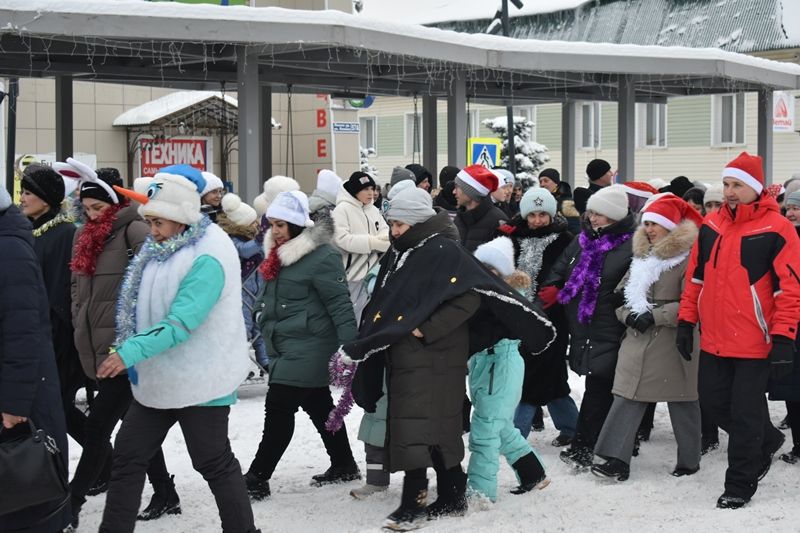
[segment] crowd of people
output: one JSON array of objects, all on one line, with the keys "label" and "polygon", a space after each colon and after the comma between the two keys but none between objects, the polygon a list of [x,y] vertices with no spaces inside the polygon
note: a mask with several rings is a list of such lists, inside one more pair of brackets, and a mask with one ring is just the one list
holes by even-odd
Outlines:
[{"label": "crowd of people", "polygon": [[[328,169],[318,172],[316,188],[308,197],[291,177],[273,176],[250,205],[226,189],[217,175],[176,164],[126,187],[116,168],[93,169],[75,160],[24,169],[19,206],[0,188],[0,383],[1,441],[8,442],[28,432],[28,420],[49,434],[67,462],[67,433],[81,448],[67,500],[47,502],[0,516],[0,531],[76,531],[87,498],[106,493],[100,532],[133,532],[137,521],[181,513],[180,498],[161,446],[171,426],[180,425],[188,454],[214,495],[224,532],[254,533],[253,503],[269,498],[281,458],[291,444],[298,409],[307,412],[330,458],[328,469],[311,477],[312,486],[356,482],[349,496],[364,501],[388,488],[392,472],[404,472],[400,503],[381,525],[390,532],[417,529],[430,519],[463,516],[474,498],[496,502],[501,455],[518,478],[514,496],[544,489],[551,483],[541,459],[527,438],[546,408],[559,434],[551,443],[570,467],[618,482],[628,480],[640,442],[649,439],[656,403],[666,401],[678,450],[672,476],[691,476],[700,470],[702,456],[719,447],[719,427],[728,434],[728,466],[717,508],[738,509],[751,500],[786,438],[771,422],[767,399],[787,402],[781,429],[791,428],[793,448],[779,458],[792,465],[800,460],[800,371],[794,363],[800,308],[800,177],[767,188],[761,158],[743,153],[725,166],[717,183],[694,183],[686,177],[617,184],[610,163],[596,158],[585,168],[589,186],[572,189],[555,168],[542,169],[534,185],[527,187],[505,169],[445,166],[437,177],[418,163],[395,168],[385,188],[360,170],[344,180]],[[267,379],[262,438],[248,468],[243,471],[228,441],[229,415],[241,383],[257,374]],[[354,402],[364,409],[358,432],[364,453],[355,455],[343,421]],[[569,393],[568,370],[586,378],[580,406]],[[435,470],[436,499],[428,504],[428,468]],[[154,487],[150,503],[139,511],[146,477]],[[85,387],[88,409],[79,409],[74,398]],[[469,460],[464,470],[464,433],[468,433]]]}]

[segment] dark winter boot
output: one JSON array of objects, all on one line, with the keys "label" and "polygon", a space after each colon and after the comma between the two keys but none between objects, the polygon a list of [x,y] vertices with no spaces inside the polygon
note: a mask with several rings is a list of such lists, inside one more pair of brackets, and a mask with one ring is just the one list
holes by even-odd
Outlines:
[{"label": "dark winter boot", "polygon": [[738,509],[746,505],[749,500],[742,497],[737,496],[727,492],[726,492],[721,496],[720,496],[717,502],[716,507],[722,509]]},{"label": "dark winter boot", "polygon": [[778,435],[777,441],[767,448],[763,456],[762,467],[758,475],[758,481],[761,481],[766,476],[770,469],[773,458],[775,454],[783,445],[786,439],[786,438],[782,433],[776,432]]},{"label": "dark winter boot", "polygon": [[562,447],[571,445],[573,441],[573,437],[563,434],[559,434],[556,438],[551,441],[551,445],[555,447]]},{"label": "dark winter boot", "polygon": [[137,518],[138,520],[147,521],[157,519],[166,514],[181,514],[180,500],[175,488],[173,475],[167,479],[153,483],[154,493],[148,506],[141,512]]},{"label": "dark winter boot", "polygon": [[427,478],[420,479],[407,477],[404,481],[403,485],[401,502],[400,506],[385,519],[383,523],[383,529],[391,531],[409,531],[417,529],[423,525],[426,518],[427,484]]},{"label": "dark winter boot", "polygon": [[354,462],[350,464],[339,466],[332,466],[322,474],[312,476],[312,481],[311,485],[317,487],[331,484],[347,482],[361,479],[360,471],[356,463]]},{"label": "dark winter boot", "polygon": [[543,467],[533,452],[530,452],[511,465],[517,474],[519,481],[519,487],[510,491],[512,494],[519,495],[529,492],[535,489],[540,490],[548,486],[550,482],[547,478]]},{"label": "dark winter boot", "polygon": [[790,429],[790,423],[787,415],[784,419],[782,419],[780,423],[776,426],[779,430],[786,430]]},{"label": "dark winter boot", "polygon": [[630,469],[629,465],[619,459],[611,457],[605,463],[592,465],[591,469],[592,473],[600,477],[604,477],[618,481],[626,481],[629,477]]},{"label": "dark winter boot", "polygon": [[698,472],[700,468],[698,464],[698,466],[693,468],[677,467],[675,469],[671,474],[672,476],[677,477],[682,477],[692,475]]},{"label": "dark winter boot", "polygon": [[539,407],[537,410],[532,422],[532,431],[536,432],[540,432],[545,430],[543,419],[543,407]]},{"label": "dark winter boot", "polygon": [[251,471],[248,471],[244,476],[248,494],[251,500],[256,501],[260,501],[268,498],[271,494],[269,480],[260,477]]},{"label": "dark winter boot", "polygon": [[786,463],[791,464],[797,464],[800,460],[800,452],[797,448],[793,448],[790,452],[786,453],[780,455],[780,459]]},{"label": "dark winter boot", "polygon": [[108,491],[111,472],[112,460],[112,456],[109,452],[105,463],[103,469],[95,483],[87,492],[87,496],[95,496]]},{"label": "dark winter boot", "polygon": [[719,442],[718,437],[714,437],[710,438],[703,437],[701,441],[701,455],[705,455],[711,451],[715,450],[719,448]]},{"label": "dark winter boot", "polygon": [[466,513],[468,506],[466,495],[467,475],[462,471],[460,464],[447,470],[437,474],[437,500],[427,508],[428,519],[436,519],[451,516],[462,516]]},{"label": "dark winter boot", "polygon": [[592,466],[593,456],[593,449],[583,446],[573,444],[568,448],[560,452],[559,456],[562,461],[578,470],[586,470]]}]

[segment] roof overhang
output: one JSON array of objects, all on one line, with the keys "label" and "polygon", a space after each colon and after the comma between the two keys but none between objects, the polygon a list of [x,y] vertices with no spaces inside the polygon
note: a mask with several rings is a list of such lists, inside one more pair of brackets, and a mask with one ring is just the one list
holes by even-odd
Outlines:
[{"label": "roof overhang", "polygon": [[237,58],[247,50],[249,59],[257,61],[260,81],[282,91],[333,93],[341,95],[449,95],[455,80],[465,79],[468,95],[474,100],[542,102],[575,99],[617,100],[620,77],[629,75],[635,84],[638,101],[660,101],[669,96],[777,89],[800,89],[800,66],[720,50],[512,39],[488,35],[469,35],[408,24],[390,24],[340,12],[157,3],[130,1],[5,0],[0,10],[0,74],[28,77],[49,77],[60,74],[96,81],[135,83],[197,89],[218,89],[223,81],[233,88],[237,80]]}]

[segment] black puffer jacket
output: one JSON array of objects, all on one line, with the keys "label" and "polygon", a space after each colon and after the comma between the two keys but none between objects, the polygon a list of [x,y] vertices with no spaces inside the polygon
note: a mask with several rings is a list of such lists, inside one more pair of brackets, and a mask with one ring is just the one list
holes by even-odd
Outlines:
[{"label": "black puffer jacket", "polygon": [[[71,312],[71,275],[69,264],[71,260],[73,239],[76,228],[71,222],[62,222],[52,227],[33,240],[33,248],[39,261],[49,303],[52,338],[62,390],[78,390],[85,382],[77,351],[74,345],[74,335]],[[57,216],[57,211],[51,211],[32,222],[34,230],[39,228]]]},{"label": "black puffer jacket", "polygon": [[[570,367],[580,375],[590,374],[611,380],[614,376],[617,356],[625,326],[617,320],[615,310],[622,304],[621,295],[615,293],[615,289],[629,268],[632,257],[632,242],[630,239],[605,254],[595,310],[591,321],[587,324],[580,323],[578,319],[578,309],[584,293],[580,291],[566,306],[566,313],[571,337],[569,355]],[[543,286],[553,285],[562,288],[569,279],[581,256],[582,250],[577,236],[562,254],[552,269]],[[598,238],[604,235],[632,234],[636,227],[634,216],[629,213],[625,218],[597,232],[591,229],[586,221],[583,231],[593,238]]]},{"label": "black puffer jacket", "polygon": [[[51,338],[48,303],[40,267],[34,251],[30,224],[15,206],[0,212],[0,248],[3,252],[0,258],[0,411],[30,418],[36,426],[54,438],[66,464],[68,460],[66,429]],[[61,531],[67,524],[70,516],[68,506],[50,518],[42,519],[54,510],[56,504],[42,504],[0,517],[0,531],[17,531],[44,532]],[[4,430],[0,435],[0,441],[28,433],[27,424],[21,424],[10,430]]]},{"label": "black puffer jacket", "polygon": [[[537,356],[531,356],[521,345],[520,352],[525,362],[525,376],[523,384],[522,401],[529,404],[541,406],[570,393],[567,373],[566,356],[569,343],[569,330],[564,307],[557,304],[546,310],[547,316],[557,330],[557,338],[546,351]],[[533,230],[528,227],[527,222],[519,216],[515,217],[510,224],[501,226],[500,234],[511,237],[514,247],[515,259],[518,269],[528,274],[534,282],[533,288],[539,288],[548,277],[557,260],[573,240],[573,236],[567,229],[567,221],[559,214],[549,226]]]},{"label": "black puffer jacket", "polygon": [[508,219],[507,215],[493,204],[492,199],[486,196],[474,210],[459,210],[454,221],[460,236],[460,243],[470,252],[474,252],[478,246],[493,239],[500,225]]}]

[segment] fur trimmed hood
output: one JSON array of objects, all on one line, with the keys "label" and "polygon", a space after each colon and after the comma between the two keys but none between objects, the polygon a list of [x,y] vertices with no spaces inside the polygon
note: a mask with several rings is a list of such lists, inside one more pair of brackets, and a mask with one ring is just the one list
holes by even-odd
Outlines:
[{"label": "fur trimmed hood", "polygon": [[220,212],[217,217],[216,223],[224,232],[230,236],[239,238],[243,240],[250,240],[254,239],[259,229],[252,225],[248,226],[244,226],[233,223],[224,212]]},{"label": "fur trimmed hood", "polygon": [[[313,227],[305,228],[301,234],[282,245],[278,250],[278,255],[282,266],[286,267],[298,262],[301,259],[321,246],[327,244],[331,244],[334,232],[334,227],[333,220],[329,217],[322,217],[317,221]],[[264,251],[265,257],[269,257],[271,251],[275,244],[271,230],[267,230],[264,239]]]},{"label": "fur trimmed hood", "polygon": [[688,220],[684,220],[661,241],[652,246],[647,237],[644,226],[640,226],[633,235],[633,253],[634,257],[642,258],[651,254],[660,259],[669,259],[680,255],[689,252],[697,239],[699,232],[697,225]]}]

